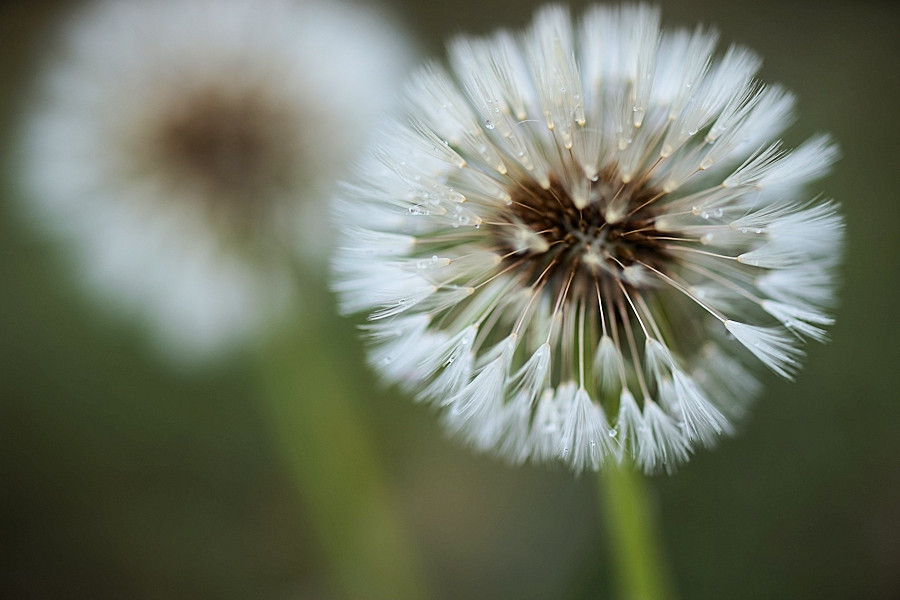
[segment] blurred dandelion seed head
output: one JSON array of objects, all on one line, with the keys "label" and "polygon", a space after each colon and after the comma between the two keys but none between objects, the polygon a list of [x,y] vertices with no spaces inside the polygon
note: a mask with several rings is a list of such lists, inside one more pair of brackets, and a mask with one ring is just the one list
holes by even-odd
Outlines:
[{"label": "blurred dandelion seed head", "polygon": [[278,317],[296,300],[293,263],[296,259],[313,267],[322,261],[329,247],[326,200],[341,169],[371,129],[374,118],[389,106],[408,59],[406,42],[384,20],[357,7],[315,0],[151,0],[118,2],[102,1],[85,7],[64,23],[58,51],[47,58],[24,129],[24,180],[32,219],[60,234],[69,243],[92,293],[143,319],[167,353],[187,358],[215,355],[254,334]]},{"label": "blurred dandelion seed head", "polygon": [[156,121],[147,123],[146,143],[132,155],[143,162],[144,174],[168,173],[173,187],[180,196],[195,195],[213,210],[223,208],[239,211],[265,210],[265,205],[277,189],[291,189],[292,174],[301,168],[297,136],[300,128],[294,108],[282,100],[265,96],[266,90],[248,89],[234,91],[211,88],[182,92],[164,105],[166,111],[156,116]]},{"label": "blurred dandelion seed head", "polygon": [[639,4],[619,7],[593,6],[574,24],[566,8],[553,5],[540,10],[524,35],[501,31],[485,39],[461,37],[449,44],[450,69],[432,63],[417,71],[407,89],[406,113],[384,127],[368,158],[337,199],[335,218],[342,228],[341,246],[334,262],[334,284],[346,313],[366,312],[371,364],[383,377],[440,406],[448,430],[471,445],[514,462],[563,462],[577,472],[627,458],[649,472],[672,467],[729,432],[760,385],[746,363],[760,363],[788,379],[799,369],[805,339],[825,340],[844,225],[833,202],[809,197],[805,185],[827,172],[838,151],[828,136],[819,135],[790,151],[774,140],[790,122],[795,99],[784,89],[755,79],[761,61],[751,50],[733,45],[720,52],[713,29],[661,30],[659,10]]}]

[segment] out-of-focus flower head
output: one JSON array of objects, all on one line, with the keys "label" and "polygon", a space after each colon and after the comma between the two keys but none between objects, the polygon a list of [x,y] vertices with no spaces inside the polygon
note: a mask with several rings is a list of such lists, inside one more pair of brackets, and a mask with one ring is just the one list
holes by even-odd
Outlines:
[{"label": "out-of-focus flower head", "polygon": [[314,266],[328,253],[327,200],[338,173],[370,132],[373,122],[390,104],[409,57],[406,41],[385,19],[362,8],[328,0],[107,0],[87,6],[63,24],[59,43],[46,58],[24,125],[23,177],[29,218],[63,238],[74,263],[93,295],[142,320],[165,351],[175,357],[193,359],[217,355],[272,324],[297,297],[292,263],[298,259]]},{"label": "out-of-focus flower head", "polygon": [[651,472],[683,462],[698,445],[710,445],[729,431],[759,386],[746,364],[756,362],[789,379],[799,369],[804,339],[824,340],[844,226],[833,202],[810,197],[805,185],[827,172],[838,152],[828,136],[818,135],[791,151],[774,139],[790,123],[794,98],[782,88],[756,80],[760,57],[740,45],[717,51],[717,32],[706,28],[661,30],[659,11],[644,5],[591,7],[576,23],[560,5],[543,8],[523,35],[504,31],[484,39],[458,38],[450,45],[450,69],[430,63],[415,74],[408,88],[406,114],[384,128],[370,155],[341,194],[334,218],[343,231],[333,276],[345,313],[366,312],[371,364],[387,379],[442,407],[448,429],[475,447],[514,461],[562,461],[576,471],[626,459]]}]

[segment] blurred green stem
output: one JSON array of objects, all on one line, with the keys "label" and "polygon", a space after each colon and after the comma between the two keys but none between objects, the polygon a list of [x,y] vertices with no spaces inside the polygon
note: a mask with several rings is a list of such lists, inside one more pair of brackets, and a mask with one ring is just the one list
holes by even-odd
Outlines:
[{"label": "blurred green stem", "polygon": [[617,576],[617,586],[621,600],[671,600],[675,597],[657,525],[657,516],[651,505],[646,478],[629,465],[607,467],[598,479],[600,495],[600,502],[606,523],[610,551]]},{"label": "blurred green stem", "polygon": [[353,405],[353,400],[363,396],[355,366],[340,355],[333,333],[321,325],[332,322],[328,316],[315,314],[314,308],[298,319],[304,325],[279,331],[261,353],[259,363],[267,411],[275,438],[318,537],[319,546],[344,597],[353,600],[406,600],[426,597],[406,532],[403,528],[384,477],[379,454],[360,415]]}]

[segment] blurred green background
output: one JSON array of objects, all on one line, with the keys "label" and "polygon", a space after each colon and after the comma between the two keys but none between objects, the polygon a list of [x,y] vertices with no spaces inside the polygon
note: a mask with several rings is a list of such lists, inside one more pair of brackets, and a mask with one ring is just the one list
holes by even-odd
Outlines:
[{"label": "blurred green background", "polygon": [[[109,320],[78,293],[51,243],[23,227],[10,211],[14,174],[5,168],[0,191],[0,524],[2,539],[0,598],[341,598],[317,537],[320,528],[291,476],[292,459],[274,432],[253,357],[249,353],[199,371],[174,372],[150,350],[132,324]],[[672,1],[662,1],[666,25],[716,24],[727,41],[740,41],[764,55],[763,80],[781,82],[800,96],[799,120],[785,138],[793,145],[816,131],[832,131],[845,155],[820,188],[843,204],[849,230],[844,285],[831,344],[810,346],[807,364],[795,384],[772,379],[736,438],[699,454],[673,476],[656,477],[651,484],[680,598],[900,598],[900,211],[897,151],[900,134],[900,12],[893,3]],[[324,380],[296,394],[332,390],[360,414],[382,462],[389,501],[404,524],[429,591],[434,598],[614,598],[604,527],[598,521],[593,478],[533,467],[512,469],[446,441],[431,411],[377,385],[363,362],[353,323],[332,315],[327,297],[310,310],[318,325],[296,340],[296,360],[343,383],[332,387]],[[48,29],[70,2],[7,0],[0,9],[0,114],[5,152]],[[425,56],[439,56],[446,35],[526,24],[536,2],[453,0],[433,4],[399,0],[384,7],[416,34]]]}]

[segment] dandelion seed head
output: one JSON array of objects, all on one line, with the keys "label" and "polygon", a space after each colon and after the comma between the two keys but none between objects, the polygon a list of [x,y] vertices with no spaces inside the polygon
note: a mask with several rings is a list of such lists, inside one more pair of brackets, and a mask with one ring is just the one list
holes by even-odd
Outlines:
[{"label": "dandelion seed head", "polygon": [[[425,315],[428,323],[403,343],[408,355],[402,381],[421,400],[443,406],[448,431],[474,447],[514,462],[562,462],[577,472],[628,459],[647,471],[670,470],[700,446],[709,447],[728,434],[759,386],[753,370],[759,364],[786,378],[798,373],[805,339],[824,340],[844,228],[835,203],[807,196],[806,185],[826,172],[838,155],[832,140],[820,134],[791,152],[773,139],[789,124],[794,100],[784,89],[756,80],[760,57],[739,45],[720,52],[715,30],[661,29],[659,10],[644,5],[594,6],[574,22],[566,8],[554,5],[539,10],[525,34],[455,39],[449,46],[449,68],[430,63],[411,77],[405,111],[383,128],[375,147],[337,201],[335,219],[343,233],[334,266],[335,284],[346,312],[366,312],[371,330],[392,330]],[[408,235],[401,249],[383,241]],[[377,356],[386,344],[376,340],[370,352]],[[429,268],[411,271],[422,260]],[[388,382],[399,379],[381,369]]]},{"label": "dandelion seed head", "polygon": [[22,127],[22,176],[25,217],[60,240],[86,290],[103,305],[141,321],[164,354],[181,362],[218,356],[264,331],[303,295],[294,282],[295,262],[311,271],[326,256],[331,240],[326,226],[327,198],[360,139],[370,133],[376,116],[391,104],[395,85],[407,67],[407,43],[386,21],[357,7],[316,0],[101,0],[76,9],[62,23],[55,44],[38,73]]}]

